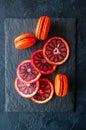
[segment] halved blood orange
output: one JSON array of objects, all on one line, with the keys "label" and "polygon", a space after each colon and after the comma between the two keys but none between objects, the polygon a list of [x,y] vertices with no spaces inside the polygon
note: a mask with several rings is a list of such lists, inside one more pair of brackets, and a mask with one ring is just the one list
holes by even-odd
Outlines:
[{"label": "halved blood orange", "polygon": [[23,82],[27,84],[29,83],[29,84],[34,82],[38,80],[40,78],[41,74],[38,72],[36,70],[31,64],[31,60],[26,60],[22,61],[18,66],[17,69],[17,75],[19,79]]},{"label": "halved blood orange", "polygon": [[43,49],[43,53],[44,57],[47,61],[49,63],[53,65],[58,65],[62,64],[68,59],[69,53],[69,45],[68,44],[63,38],[59,37],[55,36],[57,37],[53,37],[51,38],[44,44]]},{"label": "halved blood orange", "polygon": [[41,49],[39,50],[38,50],[34,52],[33,53],[31,57],[31,62],[35,69],[42,74],[50,74],[55,71],[56,67],[55,65],[52,65],[48,63],[44,57]]},{"label": "halved blood orange", "polygon": [[35,95],[37,92],[39,88],[39,81],[37,81],[31,84],[26,84],[22,82],[19,78],[16,78],[15,83],[15,88],[19,95],[25,98],[29,98]]},{"label": "halved blood orange", "polygon": [[30,98],[33,102],[40,104],[46,103],[52,99],[54,92],[54,88],[52,83],[49,79],[45,78],[41,78],[39,79],[40,85],[38,91],[36,94],[35,96],[34,94],[34,96]]}]

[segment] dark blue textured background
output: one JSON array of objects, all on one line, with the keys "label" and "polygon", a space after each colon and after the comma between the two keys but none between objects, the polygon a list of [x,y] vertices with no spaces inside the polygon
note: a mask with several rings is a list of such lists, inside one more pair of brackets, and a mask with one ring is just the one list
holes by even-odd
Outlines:
[{"label": "dark blue textured background", "polygon": [[[0,112],[0,130],[49,130],[86,130],[86,78],[85,74],[86,60],[86,53],[85,55],[86,49],[86,1],[84,0],[57,0],[9,0],[0,0]],[[77,73],[76,78],[77,82],[77,86],[76,97],[76,112],[74,113],[5,113],[4,110],[4,102],[5,104],[4,95],[4,90],[5,86],[4,79],[4,62],[5,64],[4,57],[4,18],[9,17],[16,18],[24,18],[29,17],[27,18],[38,17],[42,15],[48,15],[52,17],[72,17],[77,18],[77,33],[78,35],[76,36],[77,40],[77,51],[76,49],[77,55]]]}]

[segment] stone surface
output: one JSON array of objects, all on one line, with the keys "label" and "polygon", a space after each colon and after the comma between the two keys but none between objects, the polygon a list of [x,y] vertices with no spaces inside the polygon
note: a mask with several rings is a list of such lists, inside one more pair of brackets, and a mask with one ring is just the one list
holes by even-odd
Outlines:
[{"label": "stone surface", "polygon": [[37,41],[37,43],[33,46],[30,48],[23,50],[19,50],[15,49],[13,42],[14,38],[19,35],[23,33],[29,33],[27,32],[35,33],[35,29],[37,22],[38,19],[6,19],[5,22],[5,100],[6,98],[5,106],[5,110],[9,112],[62,112],[73,111],[74,109],[74,97],[75,79],[75,47],[76,41],[75,37],[76,33],[76,20],[74,19],[66,19],[62,18],[64,19],[52,19],[51,22],[52,20],[50,31],[47,39],[49,39],[49,38],[57,35],[62,37],[66,40],[68,41],[70,49],[70,56],[67,62],[62,65],[58,67],[54,73],[48,76],[45,76],[52,80],[53,84],[54,83],[55,75],[58,73],[62,73],[67,75],[69,79],[69,92],[67,96],[62,98],[55,95],[54,94],[54,98],[51,101],[46,104],[40,105],[34,103],[28,99],[24,99],[17,94],[14,88],[14,81],[16,77],[16,68],[18,64],[22,61],[27,59],[31,57],[32,52],[38,49],[41,49],[44,44],[45,41]]},{"label": "stone surface", "polygon": [[1,96],[0,101],[0,111],[4,111],[4,106],[5,98],[4,94],[5,96],[5,74],[4,76],[5,71],[4,67],[5,63],[4,52],[5,48],[4,50],[5,46],[4,42],[5,44],[4,36],[4,11],[3,2],[4,4],[3,0],[1,0],[0,3],[0,12],[3,12],[1,13],[0,14],[0,76],[1,80],[0,81],[0,92]]}]

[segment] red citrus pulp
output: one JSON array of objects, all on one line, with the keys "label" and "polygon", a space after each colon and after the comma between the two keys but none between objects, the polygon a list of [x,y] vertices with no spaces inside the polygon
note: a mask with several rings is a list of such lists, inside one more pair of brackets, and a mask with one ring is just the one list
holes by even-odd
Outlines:
[{"label": "red citrus pulp", "polygon": [[45,78],[41,78],[39,79],[40,85],[38,91],[36,94],[35,96],[34,94],[34,96],[30,98],[33,102],[40,104],[46,103],[52,99],[50,98],[52,98],[54,93],[54,89],[53,85],[49,79]]},{"label": "red citrus pulp", "polygon": [[31,84],[26,84],[22,82],[19,78],[16,78],[15,83],[15,88],[19,95],[25,98],[29,98],[35,95],[37,92],[39,88],[39,81],[37,81]]},{"label": "red citrus pulp", "polygon": [[51,38],[44,44],[43,49],[43,53],[44,57],[47,61],[49,63],[53,65],[58,65],[62,64],[68,59],[69,53],[69,48],[68,44],[63,38],[59,37],[55,36],[57,37],[53,37]]},{"label": "red citrus pulp", "polygon": [[40,78],[41,74],[38,72],[36,70],[31,64],[31,60],[26,60],[22,61],[18,66],[17,69],[17,75],[19,79],[23,82],[27,84],[29,83],[29,84],[34,82],[38,80]]},{"label": "red citrus pulp", "polygon": [[33,66],[36,70],[42,74],[50,74],[55,71],[56,67],[55,65],[52,65],[48,63],[44,57],[41,49],[39,50],[38,50],[34,52],[33,53],[31,57],[31,62]]}]

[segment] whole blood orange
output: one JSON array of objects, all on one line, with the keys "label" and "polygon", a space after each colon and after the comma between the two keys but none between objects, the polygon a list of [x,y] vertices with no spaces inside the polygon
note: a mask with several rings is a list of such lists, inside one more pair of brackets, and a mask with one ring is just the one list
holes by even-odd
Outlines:
[{"label": "whole blood orange", "polygon": [[53,85],[49,79],[45,78],[41,78],[39,79],[40,85],[38,91],[36,94],[35,96],[34,94],[34,96],[30,98],[33,102],[40,104],[46,103],[52,99],[50,98],[52,98],[54,93],[54,89]]},{"label": "whole blood orange", "polygon": [[39,81],[37,81],[31,84],[26,84],[22,82],[19,78],[16,78],[15,83],[15,88],[19,95],[25,98],[29,98],[35,95],[37,92],[39,88]]},{"label": "whole blood orange", "polygon": [[20,80],[25,83],[28,84],[32,83],[36,81],[40,78],[41,74],[38,72],[36,70],[31,64],[31,60],[25,60],[23,61],[18,65],[17,70],[17,75]]},{"label": "whole blood orange", "polygon": [[31,62],[35,69],[42,74],[50,74],[55,71],[56,67],[55,65],[52,65],[48,63],[44,57],[41,49],[39,50],[38,50],[34,52],[33,53],[31,57]]},{"label": "whole blood orange", "polygon": [[53,37],[48,40],[44,45],[43,49],[43,53],[44,57],[47,61],[49,63],[53,65],[58,65],[62,64],[68,59],[69,53],[69,45],[68,44],[63,38],[59,37],[55,36],[57,37]]}]

